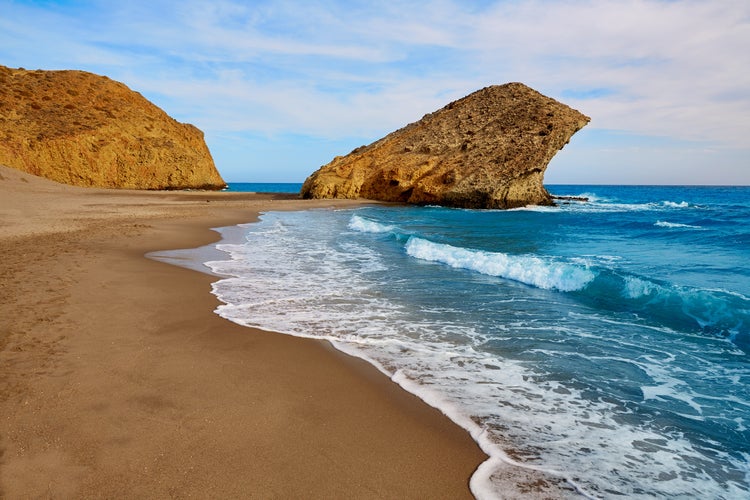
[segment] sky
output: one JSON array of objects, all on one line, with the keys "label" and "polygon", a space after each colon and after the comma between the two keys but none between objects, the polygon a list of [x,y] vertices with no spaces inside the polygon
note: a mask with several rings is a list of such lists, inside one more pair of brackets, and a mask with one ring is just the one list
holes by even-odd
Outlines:
[{"label": "sky", "polygon": [[550,163],[544,179],[549,184],[705,184],[750,185],[750,0],[476,0],[372,1],[346,0],[242,0],[18,1],[0,0],[0,65],[30,69],[78,69],[108,76],[139,92],[178,120],[201,128],[218,169],[227,182],[300,182],[322,165],[485,86],[519,81],[590,116],[591,120]]}]

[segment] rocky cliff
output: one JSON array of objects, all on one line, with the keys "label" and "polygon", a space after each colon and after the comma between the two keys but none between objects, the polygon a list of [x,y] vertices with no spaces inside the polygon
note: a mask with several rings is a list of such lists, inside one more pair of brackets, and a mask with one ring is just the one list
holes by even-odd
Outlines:
[{"label": "rocky cliff", "polygon": [[471,94],[369,145],[358,148],[345,157],[337,157],[310,176],[303,185],[301,193],[302,198],[364,198],[378,200],[472,208],[510,208],[532,204],[547,205],[553,203],[543,184],[544,173],[550,160],[568,142],[572,135],[590,121],[589,117],[520,83],[488,87]]},{"label": "rocky cliff", "polygon": [[221,189],[226,185],[216,169],[201,131],[192,125],[179,123],[138,93],[108,78],[81,71],[29,71],[0,66],[0,163],[36,175],[71,185],[142,189]]}]

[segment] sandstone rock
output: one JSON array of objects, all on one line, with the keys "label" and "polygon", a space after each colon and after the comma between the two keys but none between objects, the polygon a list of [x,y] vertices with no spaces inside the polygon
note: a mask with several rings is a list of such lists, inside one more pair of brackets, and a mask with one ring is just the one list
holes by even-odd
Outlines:
[{"label": "sandstone rock", "polygon": [[138,93],[108,78],[81,71],[29,71],[0,66],[0,163],[36,175],[71,185],[142,189],[181,189],[186,188],[221,189],[227,186],[216,169],[201,131],[192,125],[179,123]]},{"label": "sandstone rock", "polygon": [[569,140],[571,136],[590,121],[587,116],[520,83],[487,87],[457,101],[369,145],[358,148],[345,157],[337,157],[310,176],[301,189],[302,198],[362,198],[418,204],[432,204],[469,208],[510,208],[532,204],[549,205],[553,201],[543,185],[543,175],[550,160]]}]

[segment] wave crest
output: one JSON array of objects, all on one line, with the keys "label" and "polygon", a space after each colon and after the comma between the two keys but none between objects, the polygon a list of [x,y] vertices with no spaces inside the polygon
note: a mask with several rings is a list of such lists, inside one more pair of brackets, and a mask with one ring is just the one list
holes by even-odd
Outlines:
[{"label": "wave crest", "polygon": [[553,289],[566,292],[581,290],[597,277],[594,272],[587,268],[562,262],[557,262],[527,255],[510,255],[498,252],[490,252],[464,248],[432,242],[424,239],[411,236],[406,244],[407,255],[423,260],[442,263],[457,268],[470,270],[484,274],[509,279],[544,289]]},{"label": "wave crest", "polygon": [[362,217],[354,214],[349,221],[348,228],[355,231],[369,233],[387,233],[395,230],[395,226],[382,224]]},{"label": "wave crest", "polygon": [[691,225],[679,223],[670,223],[672,222],[658,220],[654,225],[658,227],[671,228],[695,229],[702,229],[701,226]]},{"label": "wave crest", "polygon": [[664,201],[662,203],[663,206],[671,208],[687,208],[689,207],[689,203],[685,201],[680,202]]}]

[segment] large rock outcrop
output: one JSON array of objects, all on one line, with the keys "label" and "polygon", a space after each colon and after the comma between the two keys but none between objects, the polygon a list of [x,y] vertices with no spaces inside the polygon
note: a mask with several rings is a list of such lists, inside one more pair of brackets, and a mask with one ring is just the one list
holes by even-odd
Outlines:
[{"label": "large rock outcrop", "polygon": [[520,83],[487,87],[457,101],[369,145],[358,148],[345,157],[337,157],[310,176],[301,189],[302,198],[364,198],[377,200],[471,208],[510,208],[532,204],[547,205],[553,203],[543,184],[544,172],[550,160],[568,142],[572,135],[590,121],[589,117]]},{"label": "large rock outcrop", "polygon": [[80,71],[29,71],[0,66],[0,163],[36,175],[70,185],[141,189],[223,189],[226,185],[216,169],[201,131],[192,125],[179,123],[138,93],[109,78]]}]

